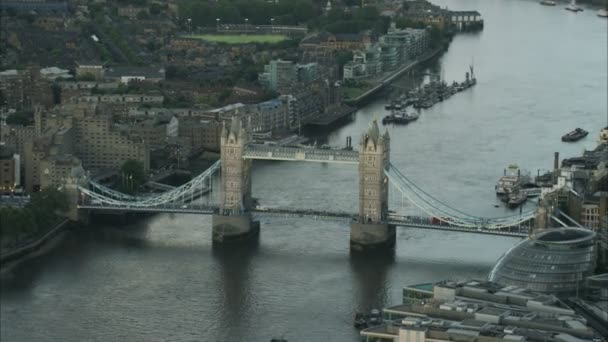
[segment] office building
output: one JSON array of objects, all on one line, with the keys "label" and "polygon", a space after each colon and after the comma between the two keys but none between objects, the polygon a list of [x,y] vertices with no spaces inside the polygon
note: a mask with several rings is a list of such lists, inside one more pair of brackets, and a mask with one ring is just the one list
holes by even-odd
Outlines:
[{"label": "office building", "polygon": [[555,296],[534,292],[524,288],[485,281],[472,280],[463,282],[444,281],[433,284],[424,284],[411,286],[404,289],[404,303],[383,309],[383,324],[363,329],[360,334],[367,341],[416,342],[461,341],[497,342],[529,341],[540,342],[552,341],[556,342],[595,341],[601,336],[587,325],[587,321]]},{"label": "office building", "polygon": [[585,278],[594,272],[596,264],[596,250],[595,245],[596,233],[591,230],[579,228],[552,228],[541,232],[522,241],[502,256],[490,274],[489,279],[506,285],[512,285],[546,293],[569,293],[574,294],[583,283]]}]

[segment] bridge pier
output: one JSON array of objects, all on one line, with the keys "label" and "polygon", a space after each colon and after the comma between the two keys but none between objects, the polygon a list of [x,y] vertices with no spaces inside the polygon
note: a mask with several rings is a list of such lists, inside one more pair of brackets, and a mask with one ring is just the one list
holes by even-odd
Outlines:
[{"label": "bridge pier", "polygon": [[222,215],[216,214],[212,216],[212,235],[214,243],[225,243],[236,242],[246,240],[252,237],[259,235],[260,225],[259,221],[253,221],[249,212],[239,215]]},{"label": "bridge pier", "polygon": [[395,246],[396,236],[396,226],[383,223],[368,223],[352,222],[350,229],[350,249],[356,251],[361,251],[388,248],[392,248]]}]

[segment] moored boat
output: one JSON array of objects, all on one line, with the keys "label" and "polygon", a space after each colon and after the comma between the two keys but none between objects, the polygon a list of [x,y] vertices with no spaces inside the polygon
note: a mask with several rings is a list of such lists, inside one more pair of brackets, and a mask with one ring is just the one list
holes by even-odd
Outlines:
[{"label": "moored boat", "polygon": [[368,325],[378,325],[382,323],[382,317],[379,309],[371,309],[370,314],[369,313],[367,323],[368,321]]},{"label": "moored boat", "polygon": [[588,135],[588,131],[585,130],[581,128],[576,128],[576,129],[562,136],[561,140],[564,142],[575,142],[582,139]]},{"label": "moored boat", "polygon": [[499,196],[507,195],[513,192],[523,184],[529,183],[530,177],[528,173],[521,170],[516,164],[512,164],[507,167],[504,171],[503,176],[500,178],[495,187],[496,194]]},{"label": "moored boat", "polygon": [[608,9],[600,9],[597,14],[597,16],[601,17],[608,18]]},{"label": "moored boat", "polygon": [[360,329],[366,328],[368,326],[367,321],[364,314],[362,313],[356,313],[355,315],[354,322],[353,324],[355,328]]},{"label": "moored boat", "polygon": [[524,184],[522,187],[522,192],[523,190],[528,198],[532,197],[536,197],[540,196],[542,192],[542,188],[536,184],[532,183],[527,183],[529,184]]},{"label": "moored boat", "polygon": [[556,4],[556,2],[551,0],[544,0],[540,1],[541,6],[542,5],[549,6],[555,6]]},{"label": "moored boat", "polygon": [[518,190],[509,194],[509,198],[507,204],[509,208],[516,208],[522,204],[527,200],[527,194],[525,190]]},{"label": "moored boat", "polygon": [[412,112],[413,113],[408,113],[404,111],[396,111],[386,116],[382,119],[382,124],[388,124],[392,123],[397,124],[408,124],[409,122],[417,120],[420,114],[416,113]]},{"label": "moored boat", "polygon": [[583,9],[576,4],[576,0],[571,0],[571,2],[565,9],[570,11],[575,12],[583,11]]},{"label": "moored boat", "polygon": [[604,128],[600,131],[598,142],[599,143],[608,143],[608,126]]}]

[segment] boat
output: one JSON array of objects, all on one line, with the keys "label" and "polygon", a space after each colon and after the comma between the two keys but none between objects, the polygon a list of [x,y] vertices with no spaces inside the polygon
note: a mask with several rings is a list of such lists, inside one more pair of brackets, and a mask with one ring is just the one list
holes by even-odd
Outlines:
[{"label": "boat", "polygon": [[499,196],[503,196],[507,195],[512,192],[523,184],[529,183],[530,177],[528,173],[521,170],[516,164],[510,164],[507,169],[504,170],[503,176],[500,178],[495,187],[496,194]]},{"label": "boat", "polygon": [[600,131],[598,142],[600,144],[604,143],[608,143],[608,126],[604,128]]},{"label": "boat", "polygon": [[588,135],[588,131],[585,130],[581,128],[576,128],[576,129],[562,136],[561,140],[564,142],[575,142],[582,139]]},{"label": "boat", "polygon": [[597,16],[601,17],[608,18],[608,9],[600,9],[597,14]]},{"label": "boat", "polygon": [[549,6],[555,6],[556,4],[556,2],[551,0],[544,0],[540,1],[541,6],[542,5]]},{"label": "boat", "polygon": [[397,111],[385,116],[382,120],[382,124],[388,124],[392,123],[399,124],[407,124],[412,121],[414,121],[418,119],[419,115],[418,113],[407,113],[404,111]]},{"label": "boat", "polygon": [[353,324],[355,328],[360,329],[366,328],[368,326],[367,321],[364,314],[362,313],[356,313],[355,316],[354,320],[354,324]]},{"label": "boat", "polygon": [[507,204],[509,208],[516,208],[522,204],[527,200],[527,192],[524,190],[519,190],[519,189],[515,191],[510,193],[508,197],[508,201]]},{"label": "boat", "polygon": [[367,321],[368,325],[378,325],[382,323],[382,319],[380,311],[377,309],[372,309],[369,314],[368,317]]},{"label": "boat", "polygon": [[565,9],[570,11],[575,12],[583,11],[584,10],[581,8],[576,4],[576,0],[571,0],[571,2]]},{"label": "boat", "polygon": [[419,118],[420,114],[416,112],[411,112],[406,114],[406,117],[410,122],[413,121],[417,120]]},{"label": "boat", "polygon": [[537,197],[541,195],[542,189],[541,187],[534,183],[527,183],[522,186],[522,188],[528,198],[533,197]]}]

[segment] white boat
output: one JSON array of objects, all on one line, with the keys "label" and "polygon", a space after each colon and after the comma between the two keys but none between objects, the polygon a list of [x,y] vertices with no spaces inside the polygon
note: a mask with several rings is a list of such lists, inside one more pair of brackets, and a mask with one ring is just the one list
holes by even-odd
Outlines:
[{"label": "white boat", "polygon": [[602,17],[606,17],[604,18],[608,17],[608,9],[600,9],[597,14],[597,16]]},{"label": "white boat", "polygon": [[540,1],[541,6],[542,5],[549,6],[555,6],[556,4],[556,2],[552,0],[544,0]]},{"label": "white boat", "polygon": [[571,3],[564,9],[575,12],[582,11],[584,10],[576,4],[576,0],[571,0]]},{"label": "white boat", "polygon": [[507,169],[504,170],[504,175],[500,178],[495,187],[496,194],[499,196],[503,196],[507,195],[524,184],[529,183],[530,179],[530,175],[526,172],[521,170],[517,165],[513,164],[510,164]]},{"label": "white boat", "polygon": [[608,143],[608,126],[607,126],[601,130],[599,136],[598,143]]}]

